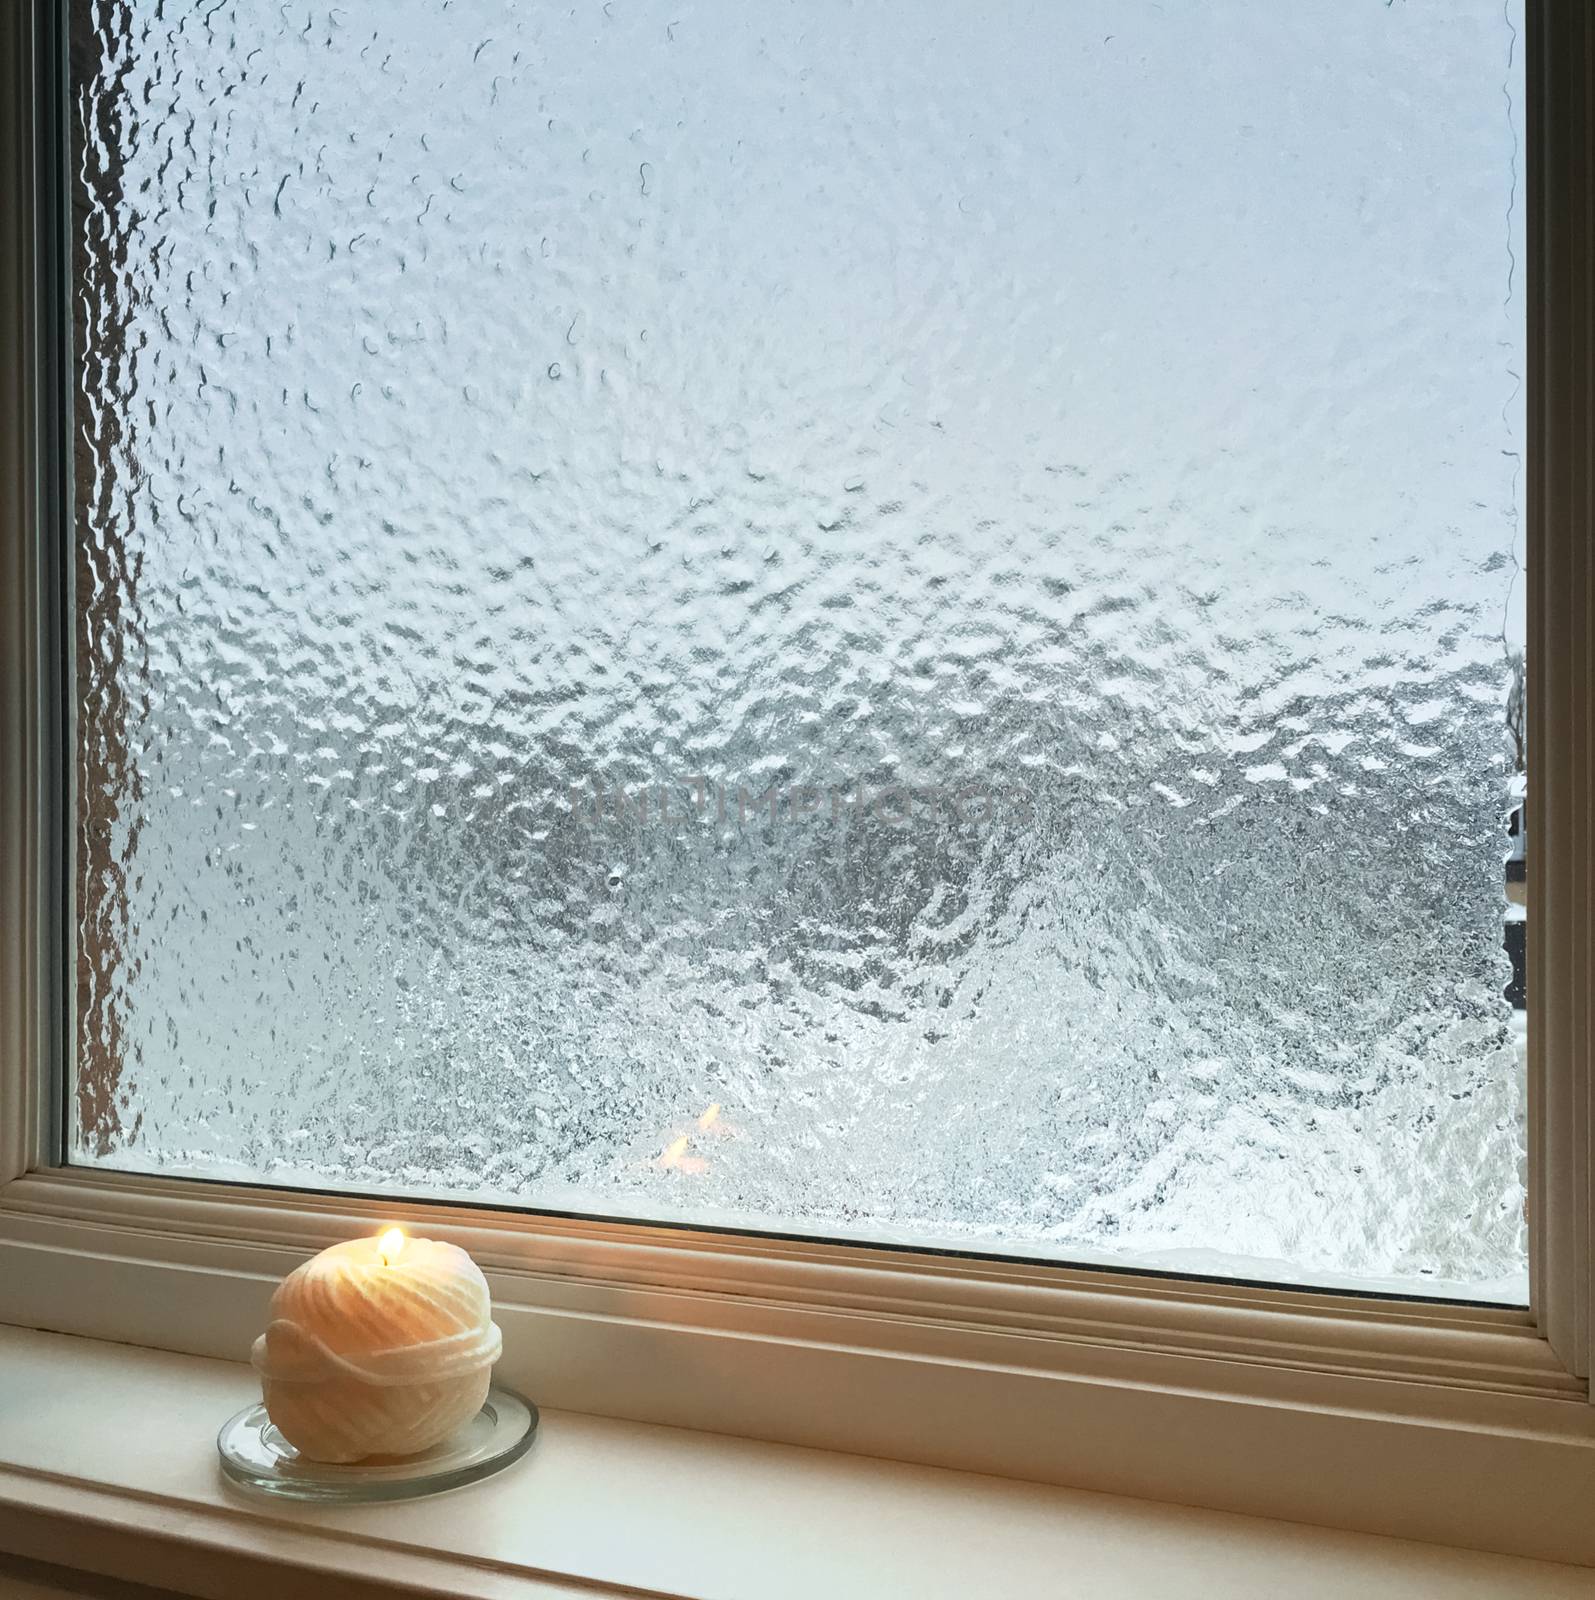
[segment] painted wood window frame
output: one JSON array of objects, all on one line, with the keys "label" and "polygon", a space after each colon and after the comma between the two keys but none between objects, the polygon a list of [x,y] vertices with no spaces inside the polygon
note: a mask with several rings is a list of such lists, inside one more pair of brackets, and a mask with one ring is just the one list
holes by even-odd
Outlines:
[{"label": "painted wood window frame", "polygon": [[0,652],[0,1321],[202,1355],[243,1358],[276,1278],[313,1250],[391,1215],[466,1246],[489,1272],[505,1336],[504,1376],[547,1405],[1595,1565],[1595,1408],[1591,1408],[1591,1042],[1595,893],[1595,560],[1591,557],[1595,435],[1595,22],[1582,0],[1527,0],[1528,412],[1529,1009],[1531,1308],[1526,1311],[1359,1297],[605,1222],[410,1200],[378,1201],[72,1168],[64,1164],[60,1086],[67,1045],[71,818],[65,798],[73,726],[65,670],[71,517],[68,446],[65,0],[13,0],[0,23],[0,192],[10,195],[0,274]]}]

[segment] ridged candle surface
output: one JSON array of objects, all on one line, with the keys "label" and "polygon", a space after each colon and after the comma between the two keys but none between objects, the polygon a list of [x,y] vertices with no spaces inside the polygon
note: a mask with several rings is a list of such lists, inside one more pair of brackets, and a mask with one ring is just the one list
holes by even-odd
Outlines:
[{"label": "ridged candle surface", "polygon": [[291,1273],[274,1292],[268,1329],[252,1351],[270,1419],[301,1455],[324,1462],[353,1462],[372,1456],[409,1455],[428,1449],[457,1429],[481,1407],[501,1344],[485,1279],[468,1254],[451,1243],[407,1238],[392,1261],[384,1260],[376,1238],[363,1238],[330,1247]]}]

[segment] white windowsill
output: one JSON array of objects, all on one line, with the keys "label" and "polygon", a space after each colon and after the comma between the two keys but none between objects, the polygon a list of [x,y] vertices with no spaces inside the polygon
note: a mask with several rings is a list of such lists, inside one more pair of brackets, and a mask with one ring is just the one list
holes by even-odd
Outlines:
[{"label": "white windowsill", "polygon": [[498,1479],[431,1500],[342,1511],[278,1506],[239,1495],[220,1480],[212,1443],[218,1425],[258,1393],[247,1366],[0,1327],[0,1550],[203,1594],[234,1595],[265,1565],[343,1573],[373,1593],[385,1582],[482,1597],[623,1593],[742,1600],[887,1600],[891,1597],[1090,1595],[1272,1597],[1529,1597],[1595,1596],[1595,1571],[1477,1553],[562,1412],[548,1412],[530,1456]]}]

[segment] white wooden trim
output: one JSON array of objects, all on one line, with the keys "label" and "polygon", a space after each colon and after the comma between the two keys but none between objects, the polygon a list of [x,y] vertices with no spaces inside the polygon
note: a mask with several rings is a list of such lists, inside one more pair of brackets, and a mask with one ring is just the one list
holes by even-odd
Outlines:
[{"label": "white wooden trim", "polygon": [[[689,1600],[686,1595],[493,1567],[490,1563],[430,1553],[387,1541],[340,1537],[338,1531],[288,1525],[242,1512],[166,1502],[94,1484],[60,1481],[0,1467],[0,1549],[25,1559],[124,1582],[160,1586],[159,1593],[228,1600],[244,1595],[336,1594],[342,1600],[594,1600],[595,1596],[649,1597],[653,1600]],[[0,1590],[11,1595],[5,1565],[0,1561]]]},{"label": "white wooden trim", "polygon": [[[1055,1597],[1230,1600],[1413,1600],[1420,1596],[1550,1600],[1595,1594],[1595,1573],[1245,1518],[548,1410],[531,1454],[504,1476],[438,1499],[342,1513],[249,1501],[220,1485],[210,1444],[217,1422],[254,1398],[248,1368],[14,1330],[0,1333],[0,1550],[20,1542],[9,1521],[29,1519],[30,1554],[48,1538],[74,1559],[169,1583],[172,1561],[212,1581],[201,1592],[213,1595],[335,1593],[333,1574],[427,1583],[429,1593],[520,1595],[517,1580],[580,1582],[631,1592],[744,1600],[1051,1600]],[[1507,1477],[1493,1487],[1484,1517],[1532,1524],[1545,1514],[1524,1485]]]},{"label": "white wooden trim", "polygon": [[50,387],[37,335],[46,295],[38,274],[41,221],[36,190],[39,98],[35,92],[37,18],[28,4],[5,7],[0,22],[0,187],[14,202],[0,210],[0,346],[8,355],[0,364],[0,1184],[27,1170],[47,1154],[42,1143],[49,1120],[42,1098],[49,1047],[41,1002],[57,947],[44,897],[51,879],[45,821],[55,817],[47,792],[50,762],[41,710],[48,692],[46,660],[53,643],[44,613],[46,583],[40,562],[46,446],[42,412]]},{"label": "white wooden trim", "polygon": [[[1595,1413],[1523,1312],[1384,1302],[803,1245],[450,1209],[427,1217],[427,1230],[464,1242],[487,1268],[506,1345],[500,1374],[545,1404],[578,1411],[1595,1565]],[[321,1243],[415,1209],[237,1191],[196,1199],[191,1185],[38,1173],[0,1192],[0,1277],[9,1321],[238,1360],[261,1325],[275,1279]]]},{"label": "white wooden trim", "polygon": [[[1531,546],[1531,1067],[1535,1315],[670,1230],[399,1201],[389,1204],[51,1168],[44,1086],[51,1082],[54,884],[48,613],[42,595],[40,287],[26,238],[0,267],[0,328],[24,357],[0,373],[0,664],[0,1264],[0,1320],[236,1359],[258,1329],[271,1282],[314,1248],[393,1213],[468,1246],[489,1271],[506,1334],[505,1374],[542,1402],[582,1410],[1595,1564],[1595,1413],[1588,1405],[1590,1182],[1591,794],[1591,406],[1590,83],[1595,81],[1589,16],[1574,0],[1530,0]],[[31,25],[55,12],[48,0],[5,8],[0,157],[10,192],[23,194],[32,159]]]},{"label": "white wooden trim", "polygon": [[[157,1264],[182,1272],[224,1273],[248,1252],[255,1270],[273,1279],[325,1245],[400,1220],[466,1248],[496,1282],[498,1304],[777,1335],[823,1316],[846,1320],[847,1343],[905,1355],[928,1330],[1000,1365],[1015,1338],[1042,1342],[1049,1351],[1094,1347],[1321,1373],[1401,1378],[1414,1383],[1564,1400],[1585,1398],[1585,1385],[1562,1369],[1526,1310],[1357,1297],[875,1249],[855,1245],[790,1241],[395,1201],[375,1202],[80,1170],[34,1173],[0,1191],[0,1250],[68,1250],[80,1259]],[[195,1353],[237,1358],[248,1339],[206,1338],[187,1311],[157,1342]],[[61,1330],[105,1337],[125,1308],[92,1298]],[[1030,1359],[1052,1367],[1065,1359],[1033,1349]],[[17,1299],[27,1275],[18,1267],[7,1296]]]},{"label": "white wooden trim", "polygon": [[1531,1299],[1550,1342],[1569,1369],[1586,1377],[1591,1371],[1592,1116],[1592,993],[1595,989],[1595,487],[1595,306],[1595,22],[1581,0],[1531,0],[1528,10],[1528,525],[1530,534],[1528,696],[1529,1061],[1531,1117]]}]

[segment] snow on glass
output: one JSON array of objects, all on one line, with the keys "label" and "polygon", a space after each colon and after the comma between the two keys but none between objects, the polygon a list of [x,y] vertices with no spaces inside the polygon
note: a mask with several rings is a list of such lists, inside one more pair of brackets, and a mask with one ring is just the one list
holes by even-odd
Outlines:
[{"label": "snow on glass", "polygon": [[1517,4],[1056,4],[455,1],[374,7],[78,2],[74,14],[79,996],[73,1159],[111,1167],[503,1200],[539,1207],[1241,1275],[1523,1298],[1524,1069],[1503,941],[1508,814],[1521,791],[1521,58]]}]

